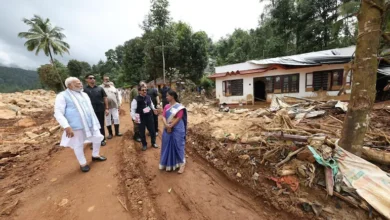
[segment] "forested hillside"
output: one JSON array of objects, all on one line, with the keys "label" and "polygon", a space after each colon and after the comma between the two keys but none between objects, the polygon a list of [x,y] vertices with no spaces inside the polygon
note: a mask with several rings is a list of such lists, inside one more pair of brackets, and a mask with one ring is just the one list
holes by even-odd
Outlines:
[{"label": "forested hillside", "polygon": [[35,71],[20,69],[21,68],[6,67],[0,66],[0,93],[6,93],[26,90],[30,89],[34,89],[41,88],[41,85],[40,85],[38,73]]}]

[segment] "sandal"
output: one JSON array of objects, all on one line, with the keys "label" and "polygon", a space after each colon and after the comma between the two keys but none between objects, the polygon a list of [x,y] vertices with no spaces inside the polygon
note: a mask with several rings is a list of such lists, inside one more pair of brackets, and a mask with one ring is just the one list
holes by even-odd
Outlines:
[{"label": "sandal", "polygon": [[178,174],[182,174],[184,172],[185,168],[185,164],[182,164],[180,167],[179,172],[178,170]]}]

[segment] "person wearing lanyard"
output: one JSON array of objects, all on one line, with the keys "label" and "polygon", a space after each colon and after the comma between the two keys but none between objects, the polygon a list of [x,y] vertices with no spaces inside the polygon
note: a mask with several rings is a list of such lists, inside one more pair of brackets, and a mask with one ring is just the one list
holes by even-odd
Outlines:
[{"label": "person wearing lanyard", "polygon": [[147,145],[145,133],[145,128],[147,128],[150,134],[151,138],[152,148],[158,148],[158,145],[156,143],[156,134],[154,126],[154,121],[153,114],[158,114],[151,99],[147,94],[147,90],[146,86],[142,85],[138,89],[139,95],[132,101],[131,106],[131,114],[132,118],[135,122],[139,124],[139,132],[142,144],[142,151],[145,151],[147,149]]}]

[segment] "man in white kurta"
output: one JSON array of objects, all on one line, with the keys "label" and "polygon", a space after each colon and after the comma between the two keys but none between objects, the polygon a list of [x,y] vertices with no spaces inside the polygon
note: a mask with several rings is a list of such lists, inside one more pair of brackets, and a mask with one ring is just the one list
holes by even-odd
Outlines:
[{"label": "man in white kurta", "polygon": [[94,111],[89,97],[86,93],[82,92],[83,86],[79,79],[74,77],[70,77],[65,80],[66,90],[57,95],[55,103],[55,111],[54,116],[63,129],[65,130],[62,136],[60,146],[72,148],[80,165],[80,170],[87,173],[90,169],[87,163],[84,153],[84,142],[92,142],[93,149],[92,152],[92,161],[104,161],[107,159],[99,154],[101,143],[104,137],[100,132],[100,125]]},{"label": "man in white kurta", "polygon": [[108,115],[105,116],[105,123],[109,134],[107,138],[108,139],[112,139],[113,137],[112,124],[112,119],[114,123],[115,135],[116,136],[122,136],[122,135],[119,131],[120,122],[119,117],[119,107],[121,106],[122,98],[119,91],[115,88],[114,84],[110,81],[108,76],[104,76],[103,78],[104,82],[101,86],[105,91],[106,95],[107,93],[107,98],[109,111]]}]

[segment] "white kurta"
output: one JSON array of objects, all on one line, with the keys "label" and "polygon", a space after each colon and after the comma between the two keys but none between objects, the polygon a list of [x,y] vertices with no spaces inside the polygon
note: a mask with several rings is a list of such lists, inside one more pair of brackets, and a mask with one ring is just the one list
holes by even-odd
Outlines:
[{"label": "white kurta", "polygon": [[[69,147],[73,149],[78,160],[81,165],[86,165],[86,160],[84,154],[83,147],[85,142],[92,142],[93,146],[92,157],[98,157],[100,149],[101,142],[104,138],[100,131],[98,130],[91,132],[93,133],[91,137],[87,138],[84,129],[79,130],[73,130],[74,137],[68,138],[65,131],[64,132],[61,139],[60,146],[65,147]],[[64,115],[65,115],[66,103],[65,98],[62,93],[57,95],[55,103],[55,111],[54,116],[62,128],[70,127],[68,122]],[[82,97],[80,93],[72,91],[72,95]]]}]

